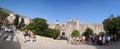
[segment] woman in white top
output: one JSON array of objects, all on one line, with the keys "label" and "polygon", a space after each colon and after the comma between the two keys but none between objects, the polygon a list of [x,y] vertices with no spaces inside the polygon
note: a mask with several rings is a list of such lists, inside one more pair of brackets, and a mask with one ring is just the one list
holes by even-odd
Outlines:
[{"label": "woman in white top", "polygon": [[105,44],[105,39],[106,39],[104,35],[103,38],[102,43]]},{"label": "woman in white top", "polygon": [[35,42],[34,41],[35,36],[34,31],[31,31],[31,42]]},{"label": "woman in white top", "polygon": [[111,43],[110,42],[110,38],[111,40],[110,36],[107,36],[107,44]]}]

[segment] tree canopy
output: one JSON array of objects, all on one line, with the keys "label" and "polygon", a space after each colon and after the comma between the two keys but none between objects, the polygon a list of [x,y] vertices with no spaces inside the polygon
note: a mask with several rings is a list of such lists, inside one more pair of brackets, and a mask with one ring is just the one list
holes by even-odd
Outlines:
[{"label": "tree canopy", "polygon": [[41,18],[35,18],[31,21],[33,22],[31,23],[25,27],[26,29],[30,30],[34,30],[36,32],[34,33],[41,36],[50,37],[56,39],[60,34],[60,30],[58,29],[52,29],[48,28],[48,24],[47,24],[45,19]]},{"label": "tree canopy", "polygon": [[111,15],[110,18],[108,18],[103,21],[104,29],[107,33],[111,33],[114,34],[119,32],[120,30],[120,16],[113,17],[115,16]]},{"label": "tree canopy", "polygon": [[19,16],[17,14],[14,20],[14,23],[13,24],[17,27],[18,27],[19,21]]},{"label": "tree canopy", "polygon": [[23,29],[21,28],[25,26],[24,18],[21,18],[21,23],[20,21],[18,28],[19,26],[20,31],[21,30]]},{"label": "tree canopy", "polygon": [[0,19],[2,19],[6,18],[9,14],[6,13],[0,10]]},{"label": "tree canopy", "polygon": [[103,32],[101,32],[97,35],[102,35],[106,33]]},{"label": "tree canopy", "polygon": [[91,28],[87,28],[85,32],[84,33],[85,36],[89,36],[93,34],[93,30]]},{"label": "tree canopy", "polygon": [[80,32],[78,30],[74,30],[71,35],[74,37],[79,37],[80,36]]},{"label": "tree canopy", "polygon": [[[35,30],[37,33],[35,34],[43,35],[43,32],[46,31],[44,30],[48,28],[48,26],[45,19],[41,18],[35,18],[32,20],[32,24],[31,22],[27,27],[27,29],[31,30]],[[38,34],[38,32],[39,32],[39,33]],[[40,32],[41,32],[41,33],[40,34]]]}]

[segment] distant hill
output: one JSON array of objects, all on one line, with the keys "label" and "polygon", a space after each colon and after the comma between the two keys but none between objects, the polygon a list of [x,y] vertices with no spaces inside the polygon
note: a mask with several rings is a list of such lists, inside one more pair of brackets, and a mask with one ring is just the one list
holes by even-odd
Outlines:
[{"label": "distant hill", "polygon": [[12,13],[13,13],[13,12],[4,8],[0,7],[0,11],[7,13],[7,14]]},{"label": "distant hill", "polygon": [[[6,19],[7,18],[8,19],[9,23],[13,24],[14,21],[14,19],[16,15],[19,16],[19,20],[20,20],[19,22],[21,21],[20,19],[23,18],[26,25],[30,24],[32,22],[32,19],[29,18],[25,16],[19,14],[16,14],[15,12],[9,10],[1,7],[0,7],[0,19]],[[14,16],[9,16],[10,14],[13,14]],[[8,16],[9,16],[9,17]]]},{"label": "distant hill", "polygon": [[[20,16],[22,18],[27,18],[25,16],[18,14],[15,13],[7,9],[0,7],[0,17],[4,17],[9,15],[9,13],[14,13],[16,15]],[[29,17],[29,19],[30,19],[30,18]]]}]

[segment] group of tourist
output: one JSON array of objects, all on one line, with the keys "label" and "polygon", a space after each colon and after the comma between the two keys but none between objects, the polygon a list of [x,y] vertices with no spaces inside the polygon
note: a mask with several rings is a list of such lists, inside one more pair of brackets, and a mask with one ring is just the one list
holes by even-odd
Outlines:
[{"label": "group of tourist", "polygon": [[116,35],[108,34],[96,35],[98,34],[94,34],[90,36],[89,39],[90,42],[95,45],[108,45],[114,42],[116,42],[117,38],[117,36]]},{"label": "group of tourist", "polygon": [[84,36],[84,35],[80,37],[76,37],[70,38],[68,40],[69,43],[74,44],[85,44],[85,42],[90,43],[88,44],[99,45],[108,45],[112,43],[115,43],[117,40],[117,36],[116,35],[108,34],[96,35],[98,34],[94,34],[90,36]]},{"label": "group of tourist", "polygon": [[73,37],[69,39],[68,40],[69,43],[74,44],[82,44],[80,43],[85,44],[85,41],[86,37],[84,36],[80,36],[82,37]]},{"label": "group of tourist", "polygon": [[35,41],[35,36],[34,31],[26,30],[26,28],[23,32],[24,38],[26,43],[28,41],[28,37],[32,43],[33,42]]}]

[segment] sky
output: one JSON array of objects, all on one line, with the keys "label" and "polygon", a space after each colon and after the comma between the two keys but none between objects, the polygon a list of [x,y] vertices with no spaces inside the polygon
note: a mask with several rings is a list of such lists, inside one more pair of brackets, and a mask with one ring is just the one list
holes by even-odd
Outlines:
[{"label": "sky", "polygon": [[0,7],[2,7],[6,9],[10,10],[16,13],[27,17],[32,19],[37,17],[46,19],[48,23],[54,23],[56,19],[57,20],[59,21],[57,22],[64,23],[69,19],[74,19],[78,18],[81,24],[82,23],[101,23],[111,15],[113,14],[115,16],[120,15],[120,0],[0,0]]}]

